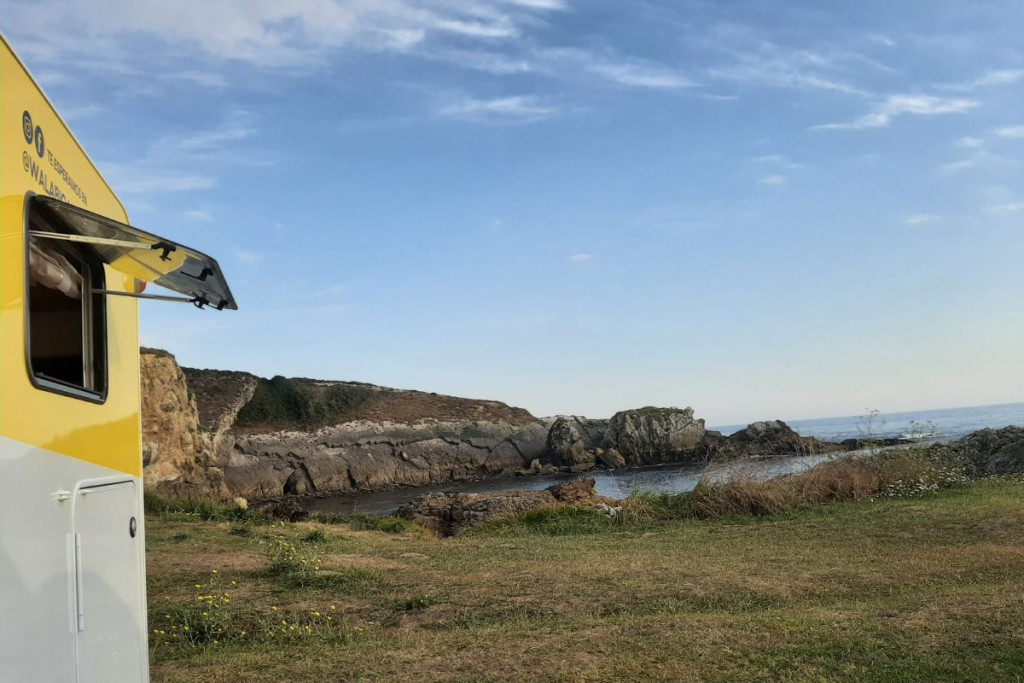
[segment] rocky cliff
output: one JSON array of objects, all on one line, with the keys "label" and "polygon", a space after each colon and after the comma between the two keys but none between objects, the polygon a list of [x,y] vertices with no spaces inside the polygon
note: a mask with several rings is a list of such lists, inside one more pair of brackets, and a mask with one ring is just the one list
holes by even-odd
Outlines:
[{"label": "rocky cliff", "polygon": [[678,462],[703,462],[712,457],[811,453],[839,447],[800,437],[782,422],[756,423],[729,438],[706,430],[691,408],[646,408],[619,412],[606,420],[566,417],[541,419],[502,402],[468,399],[347,382],[278,377],[266,379],[242,372],[180,368],[169,353],[146,349],[142,350],[143,444],[147,485],[170,495],[232,497],[260,500],[284,496],[330,494],[432,484],[504,475],[586,471],[596,467],[619,468]]},{"label": "rocky cliff", "polygon": [[179,368],[172,354],[144,348],[141,359],[143,399],[143,443],[146,485],[168,495],[236,497],[258,500],[292,494],[305,495],[413,486],[515,473],[543,456],[550,420],[537,419],[527,411],[500,403],[385,388],[367,384],[277,377],[265,379],[241,372]]},{"label": "rocky cliff", "polygon": [[143,349],[140,360],[141,370],[142,450],[145,482],[147,486],[162,493],[179,497],[224,497],[229,493],[223,484],[223,472],[213,463],[214,433],[201,427],[195,397],[189,390],[184,374],[172,355],[163,351]]}]

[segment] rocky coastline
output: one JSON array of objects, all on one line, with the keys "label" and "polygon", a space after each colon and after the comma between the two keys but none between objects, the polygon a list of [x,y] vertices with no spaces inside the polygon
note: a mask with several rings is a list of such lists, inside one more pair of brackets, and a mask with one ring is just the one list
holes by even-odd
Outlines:
[{"label": "rocky coastline", "polygon": [[266,379],[242,372],[180,368],[171,353],[143,348],[142,361],[144,478],[148,488],[162,495],[182,498],[245,499],[251,502],[360,493],[489,478],[573,473],[668,464],[704,464],[711,461],[855,451],[866,445],[855,438],[837,444],[799,435],[782,421],[755,422],[729,436],[706,428],[691,408],[644,408],[622,411],[605,420],[568,416],[539,418],[504,403],[385,388],[367,384],[278,377]]}]

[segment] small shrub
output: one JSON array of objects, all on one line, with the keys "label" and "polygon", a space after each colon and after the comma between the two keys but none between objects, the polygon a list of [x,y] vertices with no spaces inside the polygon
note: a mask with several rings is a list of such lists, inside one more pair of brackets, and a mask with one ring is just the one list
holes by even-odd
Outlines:
[{"label": "small shrub", "polygon": [[231,527],[229,531],[229,535],[246,538],[251,536],[252,532],[251,527],[239,524],[236,524]]},{"label": "small shrub", "polygon": [[319,523],[329,525],[348,524],[352,518],[348,515],[337,513],[314,512],[309,515],[309,520]]},{"label": "small shrub", "polygon": [[378,517],[365,515],[360,513],[351,516],[346,520],[352,530],[372,530],[381,531],[387,533],[402,533],[412,531],[418,531],[422,528],[409,521],[391,516],[387,517]]},{"label": "small shrub", "polygon": [[303,586],[311,582],[312,578],[321,570],[323,560],[318,551],[312,547],[300,548],[282,536],[277,536],[268,541],[261,541],[262,550],[269,561],[268,574],[286,578],[291,583]]},{"label": "small shrub", "polygon": [[214,570],[208,582],[194,584],[197,592],[195,600],[184,604],[163,608],[162,618],[149,619],[154,626],[152,633],[156,642],[174,643],[192,647],[207,647],[219,645],[231,635],[229,631],[230,619],[227,608],[231,603],[230,594],[218,586],[218,572]]},{"label": "small shrub", "polygon": [[397,612],[411,612],[423,610],[440,602],[439,600],[429,595],[424,594],[394,601],[391,605],[392,609]]},{"label": "small shrub", "polygon": [[359,592],[371,592],[376,590],[380,583],[380,577],[378,572],[369,569],[354,567],[346,567],[335,570],[321,570],[309,575],[294,574],[283,577],[283,581],[287,587],[297,589],[320,590],[327,590],[350,593]]},{"label": "small shrub", "polygon": [[144,491],[144,509],[146,513],[158,516],[169,521],[197,521],[238,522],[254,524],[267,524],[272,520],[264,513],[241,508],[234,504],[205,500],[186,500],[166,498],[150,491]]},{"label": "small shrub", "polygon": [[324,543],[327,539],[327,534],[321,529],[313,529],[306,534],[303,538],[303,542],[314,544]]}]

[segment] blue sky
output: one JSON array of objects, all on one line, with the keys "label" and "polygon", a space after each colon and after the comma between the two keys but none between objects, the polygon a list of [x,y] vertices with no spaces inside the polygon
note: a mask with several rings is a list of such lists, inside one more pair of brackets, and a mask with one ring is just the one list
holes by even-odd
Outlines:
[{"label": "blue sky", "polygon": [[571,413],[599,417],[642,404],[690,406],[714,424],[1024,400],[1024,4],[1014,0],[978,2],[615,2],[600,0],[206,0],[202,2],[8,0],[1,27],[126,204],[133,223],[218,256],[242,309],[221,314],[167,304],[143,304],[142,343],[168,348],[186,365],[351,380],[506,401],[540,414]]}]

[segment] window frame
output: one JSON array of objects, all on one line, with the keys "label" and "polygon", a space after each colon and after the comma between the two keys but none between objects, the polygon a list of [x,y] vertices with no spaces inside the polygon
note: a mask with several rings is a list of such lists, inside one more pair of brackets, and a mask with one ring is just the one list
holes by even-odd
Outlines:
[{"label": "window frame", "polygon": [[[82,299],[83,313],[83,361],[85,366],[98,363],[100,367],[94,369],[93,376],[100,389],[96,390],[37,375],[32,364],[31,323],[31,275],[29,266],[32,220],[34,216],[51,231],[72,234],[77,234],[42,204],[34,205],[35,193],[31,192],[26,194],[23,213],[24,223],[23,265],[24,271],[23,293],[25,369],[30,382],[35,389],[97,404],[104,404],[108,397],[110,383],[109,372],[109,322],[107,296],[100,291],[106,288],[107,273],[105,263],[88,244],[74,243],[70,250],[82,262],[89,277],[83,277]],[[92,334],[91,354],[86,355],[85,334]]]}]

